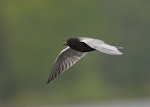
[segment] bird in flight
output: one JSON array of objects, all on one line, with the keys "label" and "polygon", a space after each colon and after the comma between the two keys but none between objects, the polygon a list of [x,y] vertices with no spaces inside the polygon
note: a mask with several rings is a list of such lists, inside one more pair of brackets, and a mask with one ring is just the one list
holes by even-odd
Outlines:
[{"label": "bird in flight", "polygon": [[89,52],[91,51],[95,51],[96,50],[106,54],[113,55],[120,55],[124,54],[117,49],[121,49],[123,47],[113,46],[108,44],[101,40],[87,37],[77,37],[75,38],[71,38],[67,39],[66,43],[63,45],[67,45],[67,47],[60,52],[56,59],[53,67],[47,82],[47,84],[50,82],[60,74],[67,70],[68,69],[78,61]]}]

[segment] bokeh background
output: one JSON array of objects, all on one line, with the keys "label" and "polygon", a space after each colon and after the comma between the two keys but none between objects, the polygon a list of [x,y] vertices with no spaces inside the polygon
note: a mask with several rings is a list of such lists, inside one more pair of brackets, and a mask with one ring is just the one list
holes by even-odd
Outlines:
[{"label": "bokeh background", "polygon": [[[113,100],[118,101],[116,100],[145,99],[150,99],[150,57],[149,59],[150,51],[150,11],[150,0],[61,0],[27,0],[23,1],[19,0],[1,0],[0,3],[0,106],[33,106],[57,105],[93,103],[108,102]],[[55,59],[59,52],[64,48],[63,44],[68,37],[77,37],[79,36],[84,36],[101,39],[110,44],[125,47],[121,51],[125,54],[122,56],[111,56],[96,52],[92,52],[87,55],[73,67],[63,74],[47,85],[46,82],[51,71]]]}]

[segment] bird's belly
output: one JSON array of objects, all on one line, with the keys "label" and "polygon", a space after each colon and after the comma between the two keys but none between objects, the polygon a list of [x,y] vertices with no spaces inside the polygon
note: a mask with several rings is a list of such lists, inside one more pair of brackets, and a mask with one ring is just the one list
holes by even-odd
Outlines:
[{"label": "bird's belly", "polygon": [[87,52],[94,51],[96,49],[90,48],[86,49],[88,48],[84,49],[83,48],[81,49],[76,50],[82,52]]},{"label": "bird's belly", "polygon": [[72,47],[71,48],[77,51],[82,52],[88,52],[96,50],[92,48],[91,47],[84,43],[79,43],[81,44],[75,45]]}]

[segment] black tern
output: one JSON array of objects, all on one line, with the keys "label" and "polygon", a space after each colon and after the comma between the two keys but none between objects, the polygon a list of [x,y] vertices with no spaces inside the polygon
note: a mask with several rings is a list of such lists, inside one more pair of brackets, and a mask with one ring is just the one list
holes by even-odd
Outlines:
[{"label": "black tern", "polygon": [[69,38],[64,45],[67,45],[67,47],[61,51],[56,59],[53,67],[47,82],[47,84],[55,78],[60,74],[67,70],[68,69],[78,61],[89,52],[91,51],[95,51],[96,50],[106,54],[113,55],[120,55],[124,54],[117,49],[121,49],[121,47],[115,46],[110,45],[101,40],[87,37],[77,37],[75,38]]}]

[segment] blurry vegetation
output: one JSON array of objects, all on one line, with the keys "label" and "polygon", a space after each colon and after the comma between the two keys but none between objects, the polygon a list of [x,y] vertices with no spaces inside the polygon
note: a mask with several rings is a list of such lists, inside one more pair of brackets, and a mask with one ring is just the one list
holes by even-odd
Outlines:
[{"label": "blurry vegetation", "polygon": [[[150,97],[150,61],[149,57],[150,53],[150,29],[150,1],[146,0],[98,0],[62,0],[64,1],[56,0],[27,0],[23,1],[17,0],[1,0],[0,3],[0,104],[6,103],[9,104],[41,104],[66,103],[88,101],[97,101],[121,98],[144,97]],[[47,86],[46,83],[55,59],[60,50],[65,48],[61,46],[68,37],[84,36],[102,39],[108,43],[124,47],[123,51],[124,55],[122,56],[111,56],[96,52],[91,53],[86,56],[74,66],[66,72],[57,78]]]}]

